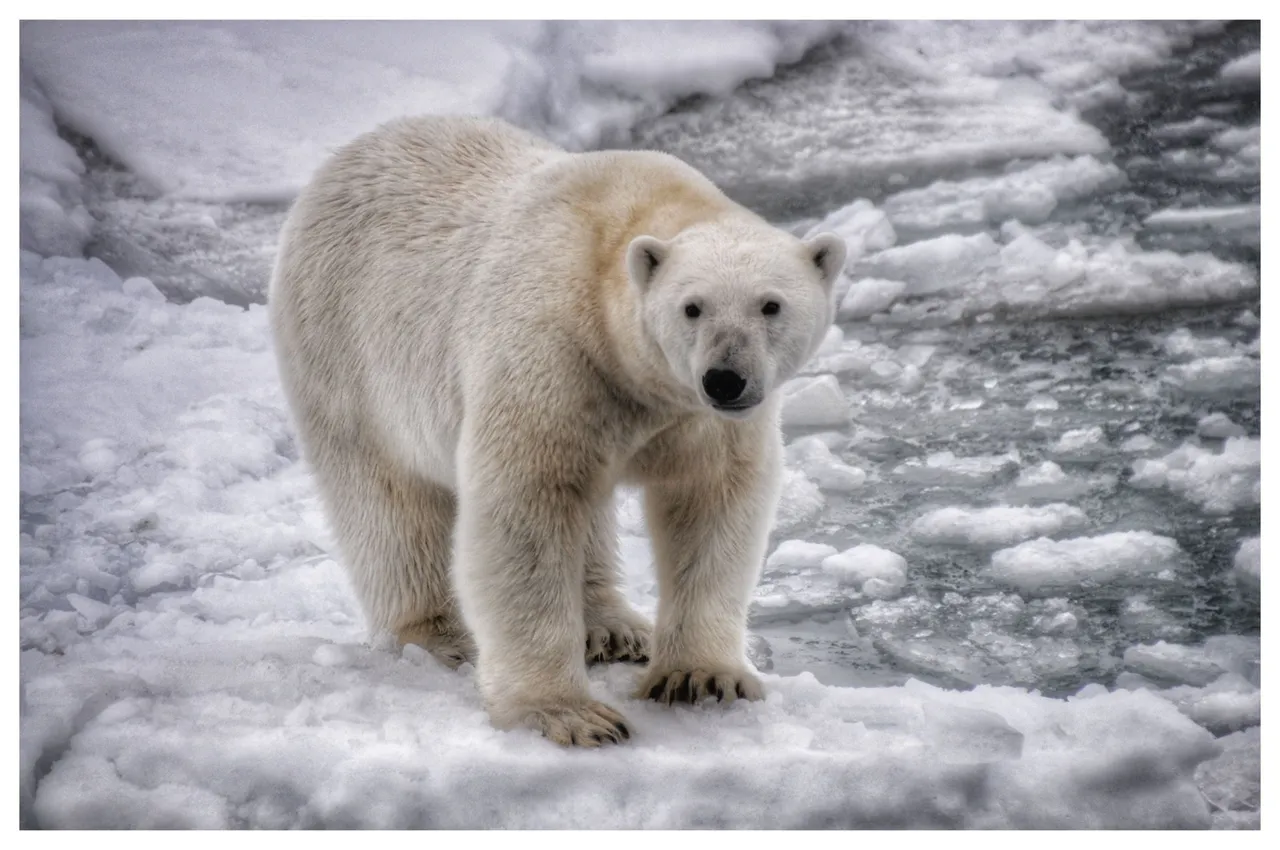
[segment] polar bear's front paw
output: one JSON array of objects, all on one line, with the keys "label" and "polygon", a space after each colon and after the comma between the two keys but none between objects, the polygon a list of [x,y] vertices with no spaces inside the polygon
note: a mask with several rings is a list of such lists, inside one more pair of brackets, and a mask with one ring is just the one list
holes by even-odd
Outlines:
[{"label": "polar bear's front paw", "polygon": [[548,739],[563,746],[598,747],[607,743],[617,743],[630,738],[630,732],[624,717],[606,704],[596,701],[590,701],[580,705],[542,708],[531,711],[524,718],[524,724],[540,731]]},{"label": "polar bear's front paw", "polygon": [[628,610],[624,612],[602,613],[595,617],[588,617],[586,637],[586,659],[588,663],[619,661],[643,663],[649,661],[649,650],[652,637],[652,626],[637,614]]},{"label": "polar bear's front paw", "polygon": [[763,690],[758,678],[746,670],[674,669],[651,669],[643,679],[636,694],[636,698],[647,698],[669,705],[676,703],[695,703],[714,698],[719,701],[731,702],[735,699],[759,700],[763,698]]}]

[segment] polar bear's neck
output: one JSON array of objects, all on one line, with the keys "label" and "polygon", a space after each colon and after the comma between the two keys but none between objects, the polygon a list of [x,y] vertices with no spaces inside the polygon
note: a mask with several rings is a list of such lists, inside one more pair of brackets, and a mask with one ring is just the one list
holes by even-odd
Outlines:
[{"label": "polar bear's neck", "polygon": [[[572,155],[579,160],[573,179],[561,187],[560,197],[578,221],[580,231],[590,235],[580,275],[587,286],[587,319],[602,324],[607,333],[586,335],[600,344],[593,353],[639,400],[650,405],[699,406],[696,396],[672,379],[660,350],[644,333],[639,301],[626,273],[625,254],[630,241],[644,234],[668,241],[694,225],[744,216],[755,219],[753,214],[733,202],[699,172],[669,155],[650,152],[604,152]],[[593,168],[580,168],[581,160],[589,161]]]}]

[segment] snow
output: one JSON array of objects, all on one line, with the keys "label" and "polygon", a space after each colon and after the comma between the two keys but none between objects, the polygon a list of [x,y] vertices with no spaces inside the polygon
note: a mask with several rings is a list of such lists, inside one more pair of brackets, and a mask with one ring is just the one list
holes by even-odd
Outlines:
[{"label": "snow", "polygon": [[1189,718],[1219,736],[1260,725],[1261,720],[1260,701],[1260,642],[1258,638],[1235,635],[1219,635],[1208,639],[1200,646],[1173,644],[1163,641],[1131,647],[1123,654],[1126,671],[1117,678],[1117,686],[1129,688],[1147,688],[1157,695],[1168,700]]},{"label": "snow", "polygon": [[[488,728],[468,674],[364,648],[349,648],[349,664],[316,663],[317,638],[299,638],[264,647],[260,643],[199,645],[179,639],[138,643],[127,673],[102,656],[68,660],[62,677],[25,670],[26,711],[35,719],[22,729],[23,773],[46,747],[68,747],[41,782],[31,810],[46,827],[526,827],[548,827],[574,823],[603,827],[1096,826],[1208,826],[1209,816],[1190,779],[1195,766],[1220,752],[1212,738],[1163,700],[1140,690],[1066,701],[1048,699],[1016,689],[984,687],[960,694],[913,682],[897,688],[832,689],[805,675],[785,679],[767,675],[768,701],[712,710],[669,709],[624,698],[634,673],[619,666],[592,674],[593,690],[625,708],[636,732],[630,744],[601,754],[561,752],[527,732],[502,733]],[[717,791],[727,780],[735,789],[727,798]],[[987,790],[976,799],[969,793],[976,781]]]},{"label": "snow", "polygon": [[57,134],[51,104],[27,74],[23,73],[20,80],[20,108],[19,137],[20,171],[19,198],[20,248],[46,255],[79,256],[90,236],[93,221],[84,205],[81,178],[85,169],[74,149]]},{"label": "snow", "polygon": [[1255,727],[1228,735],[1217,740],[1223,751],[1217,758],[1202,763],[1196,770],[1195,779],[1213,810],[1213,829],[1260,829],[1261,778],[1261,752],[1260,729]]},{"label": "snow", "polygon": [[966,486],[978,486],[990,483],[1008,471],[1017,467],[1018,461],[1011,455],[991,455],[960,457],[949,451],[932,453],[923,459],[911,459],[895,467],[893,473],[912,483],[937,486],[955,485]]},{"label": "snow", "polygon": [[1260,144],[1260,124],[1244,127],[1235,127],[1224,130],[1213,137],[1211,143],[1218,148],[1231,151],[1239,151],[1251,147],[1255,147]]},{"label": "snow", "polygon": [[825,558],[820,565],[823,571],[836,578],[838,582],[858,587],[862,593],[880,599],[891,598],[901,592],[906,582],[907,561],[902,556],[872,544],[861,544],[852,548]]},{"label": "snow", "polygon": [[[1254,270],[1204,253],[1177,253],[1166,250],[1143,250],[1129,237],[1112,239],[1072,236],[1060,247],[1014,221],[1003,226],[999,242],[986,232],[969,235],[950,233],[899,245],[850,262],[852,276],[904,282],[905,288],[895,299],[928,297],[942,300],[952,321],[998,310],[1033,316],[1066,317],[1148,312],[1238,298],[1257,290],[1258,280]],[[899,302],[889,316],[905,322],[922,314]]]},{"label": "snow", "polygon": [[887,310],[906,290],[907,284],[899,281],[865,278],[853,283],[841,301],[838,309],[837,318],[841,321],[864,319],[876,313]]},{"label": "snow", "polygon": [[1036,412],[1057,410],[1060,407],[1058,401],[1051,396],[1043,395],[1036,395],[1027,401],[1024,407],[1025,410]]},{"label": "snow", "polygon": [[1202,141],[1229,127],[1226,122],[1202,115],[1197,115],[1193,119],[1161,125],[1152,130],[1152,135],[1159,139],[1164,140]]},{"label": "snow", "polygon": [[1247,435],[1245,429],[1231,420],[1226,414],[1219,412],[1213,412],[1199,419],[1196,426],[1197,434],[1203,438],[1210,439],[1227,439],[1233,437],[1243,437]]},{"label": "snow", "polygon": [[1165,379],[1178,389],[1192,395],[1209,396],[1235,395],[1259,390],[1261,383],[1260,359],[1244,355],[1234,355],[1225,357],[1204,357],[1185,364],[1170,366],[1165,372]]},{"label": "snow", "polygon": [[1260,585],[1261,557],[1261,547],[1260,538],[1254,537],[1242,541],[1233,559],[1233,570],[1236,576],[1243,582],[1256,588]]},{"label": "snow", "polygon": [[1188,328],[1179,328],[1168,335],[1162,342],[1163,351],[1173,359],[1185,362],[1203,358],[1229,356],[1236,353],[1236,348],[1229,340],[1218,337],[1197,337]]},{"label": "snow", "polygon": [[888,249],[872,255],[856,265],[858,271],[869,276],[903,281],[906,285],[905,294],[911,296],[927,295],[960,286],[976,275],[999,251],[997,244],[988,234],[983,233],[967,236],[952,233]]},{"label": "snow", "polygon": [[1154,644],[1133,646],[1124,652],[1124,662],[1126,667],[1149,678],[1187,684],[1200,687],[1211,683],[1226,671],[1194,648],[1160,641]]},{"label": "snow", "polygon": [[1056,535],[1065,531],[1077,531],[1087,525],[1087,516],[1079,509],[1060,502],[1037,507],[1021,507],[999,506],[977,509],[954,506],[933,510],[917,518],[911,525],[911,533],[924,542],[981,547],[994,547],[1007,546],[1034,538]]},{"label": "snow", "polygon": [[1095,484],[1091,481],[1068,475],[1058,464],[1051,461],[1043,461],[1039,464],[1022,469],[1011,487],[1012,491],[1020,500],[1037,501],[1069,499],[1078,497],[1094,489]]},{"label": "snow", "polygon": [[1029,164],[994,177],[977,177],[962,181],[939,180],[926,187],[895,193],[884,200],[882,208],[894,228],[920,236],[1002,223],[1010,218],[1027,224],[1038,224],[1047,220],[1058,206],[1077,202],[1105,190],[1117,188],[1126,182],[1122,171],[1112,163],[1105,163],[1092,156],[1065,157],[1059,155],[1043,161]]},{"label": "snow", "polygon": [[861,488],[867,477],[866,472],[861,469],[845,464],[837,458],[819,436],[812,436],[799,439],[787,446],[785,451],[786,463],[799,468],[822,489],[832,491],[852,491]]},{"label": "snow", "polygon": [[1150,452],[1156,449],[1159,445],[1154,439],[1147,435],[1143,434],[1137,434],[1124,440],[1119,447],[1122,452],[1133,454],[1141,454]]},{"label": "snow", "polygon": [[883,250],[891,247],[898,241],[894,228],[885,212],[866,199],[858,199],[832,212],[806,232],[805,239],[823,232],[834,232],[845,240],[848,250],[847,263],[870,252]]},{"label": "snow", "polygon": [[1173,539],[1144,531],[1122,532],[1056,541],[1043,537],[995,552],[984,574],[993,580],[1033,596],[1079,585],[1083,582],[1109,583],[1130,581],[1143,575],[1154,575],[1177,567],[1181,559],[1181,549]]},{"label": "snow", "polygon": [[1221,451],[1215,452],[1188,442],[1163,457],[1135,461],[1129,483],[1134,487],[1149,489],[1165,487],[1198,505],[1208,514],[1223,515],[1248,506],[1260,504],[1261,492],[1261,445],[1259,440],[1243,437],[1230,437],[1222,444]]},{"label": "snow", "polygon": [[774,520],[774,531],[785,531],[797,528],[816,518],[822,511],[825,505],[825,500],[818,486],[801,471],[793,469],[784,469],[783,474],[779,501]]},{"label": "snow", "polygon": [[836,36],[844,26],[820,22],[598,22],[328,21],[226,22],[30,22],[22,28],[21,58],[70,127],[94,138],[103,150],[166,193],[206,200],[278,200],[291,198],[331,150],[383,122],[405,114],[440,113],[499,115],[578,149],[590,145],[691,94],[726,92],[749,77],[770,76],[779,64],[796,61],[808,47]]},{"label": "snow", "polygon": [[1220,71],[1220,75],[1224,80],[1235,83],[1256,83],[1260,81],[1260,51],[1255,51],[1232,60],[1225,64]]},{"label": "snow", "polygon": [[765,567],[771,569],[783,567],[800,568],[821,566],[824,559],[837,553],[836,547],[825,544],[819,544],[797,539],[783,541],[766,560]]},{"label": "snow", "polygon": [[847,424],[849,420],[848,403],[835,376],[829,374],[812,377],[799,377],[788,382],[782,386],[782,422],[784,427],[826,427]]},{"label": "snow", "polygon": [[1259,229],[1261,224],[1261,212],[1258,203],[1222,207],[1166,209],[1158,211],[1147,217],[1144,224],[1150,228],[1168,230],[1187,230],[1201,228],[1213,228],[1226,230]]},{"label": "snow", "polygon": [[1109,449],[1105,435],[1100,425],[1086,428],[1068,430],[1061,435],[1049,449],[1056,455],[1072,457],[1078,459],[1101,456],[1107,454]]}]

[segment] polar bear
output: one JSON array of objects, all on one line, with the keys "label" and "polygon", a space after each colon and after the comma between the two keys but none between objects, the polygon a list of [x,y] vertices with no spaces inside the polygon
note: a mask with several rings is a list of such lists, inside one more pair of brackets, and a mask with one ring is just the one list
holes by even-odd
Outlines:
[{"label": "polar bear", "polygon": [[[449,665],[475,660],[477,687],[497,728],[532,727],[562,745],[594,746],[631,737],[623,716],[589,695],[586,660],[648,661],[636,694],[666,703],[762,696],[744,647],[749,600],[761,566],[780,478],[779,387],[812,356],[834,318],[833,283],[845,261],[846,245],[831,233],[802,241],[734,203],[694,168],[656,151],[571,153],[496,119],[425,117],[391,122],[338,150],[299,196],[284,225],[268,299],[283,387],[341,553],[372,630],[423,646]],[[623,482],[642,486],[660,587],[656,627],[632,610],[621,593],[612,493]]]}]

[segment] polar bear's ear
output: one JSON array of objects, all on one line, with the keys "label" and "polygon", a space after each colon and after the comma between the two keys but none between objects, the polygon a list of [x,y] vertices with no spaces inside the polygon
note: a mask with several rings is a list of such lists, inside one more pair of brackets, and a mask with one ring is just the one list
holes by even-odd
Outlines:
[{"label": "polar bear's ear", "polygon": [[626,265],[631,282],[641,293],[645,292],[660,266],[667,258],[669,251],[668,244],[654,237],[645,235],[637,237],[630,242],[626,254]]},{"label": "polar bear's ear", "polygon": [[823,275],[825,285],[829,290],[844,267],[847,255],[847,246],[843,239],[831,232],[823,232],[804,242],[805,246],[812,260]]}]

